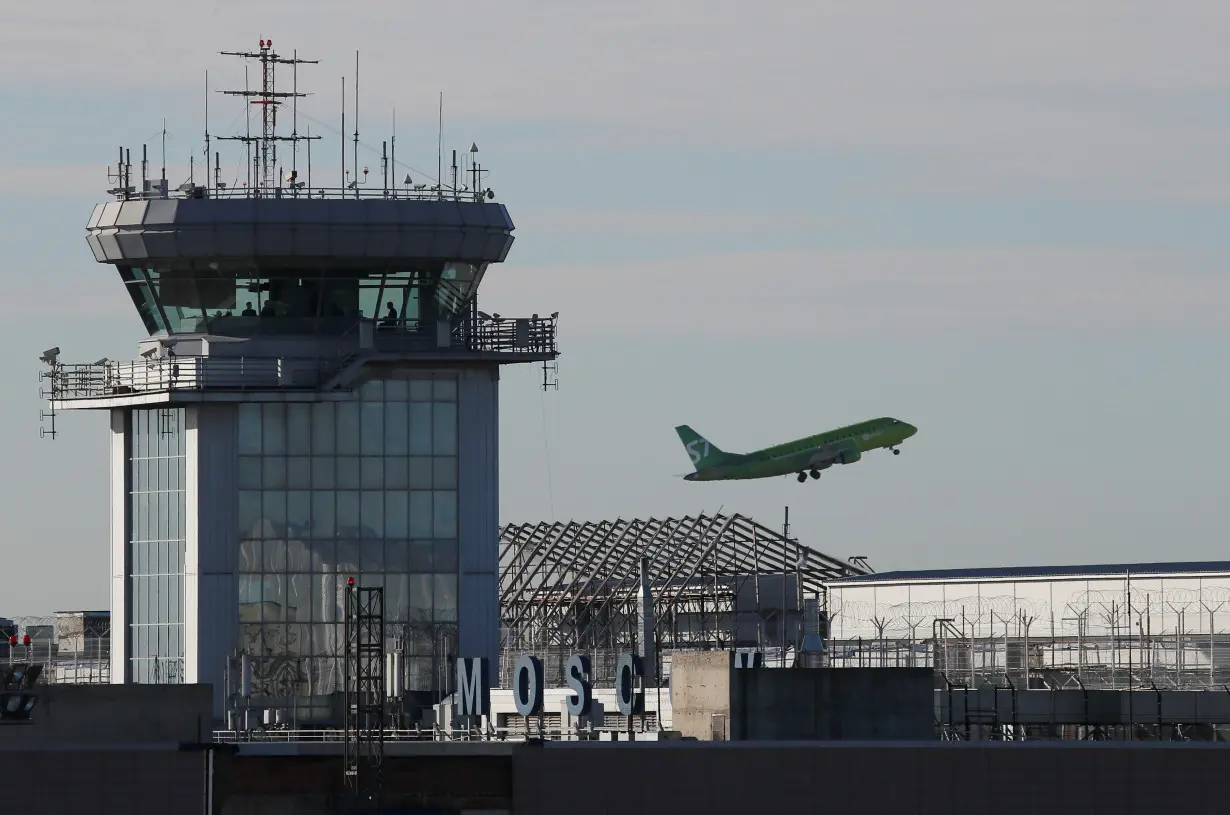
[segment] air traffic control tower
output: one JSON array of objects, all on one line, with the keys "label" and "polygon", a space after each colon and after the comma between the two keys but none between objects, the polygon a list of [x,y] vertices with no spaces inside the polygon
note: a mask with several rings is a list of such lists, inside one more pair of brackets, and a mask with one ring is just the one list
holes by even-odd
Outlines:
[{"label": "air traffic control tower", "polygon": [[275,90],[273,73],[304,62],[280,56],[263,40],[258,51],[238,54],[261,71],[260,90],[231,91],[250,104],[261,132],[236,138],[245,155],[247,183],[223,183],[218,152],[210,154],[206,181],[169,189],[165,178],[134,177],[128,151],[121,150],[113,201],[95,206],[85,236],[97,261],[115,268],[147,333],[135,361],[61,362],[57,348],[45,355],[52,411],[102,409],[110,414],[112,681],[123,683],[213,683],[219,716],[226,688],[235,689],[234,654],[251,656],[253,706],[284,710],[300,723],[329,719],[343,685],[343,618],[346,579],[383,588],[388,650],[402,651],[405,690],[428,695],[450,689],[456,656],[486,656],[494,674],[498,659],[498,386],[500,365],[540,362],[553,368],[557,315],[510,318],[478,311],[477,291],[488,268],[505,260],[513,242],[510,214],[487,189],[475,146],[443,168],[444,179],[400,179],[395,160],[382,160],[383,184],[359,176],[357,126],[353,167],[331,169],[333,187],[323,186],[319,151],[314,179],[296,114],[291,134],[277,132],[301,93]]}]

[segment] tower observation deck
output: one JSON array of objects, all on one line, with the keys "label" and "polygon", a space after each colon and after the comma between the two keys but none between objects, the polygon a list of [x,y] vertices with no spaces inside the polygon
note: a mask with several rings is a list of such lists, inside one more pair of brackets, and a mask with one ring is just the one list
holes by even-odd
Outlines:
[{"label": "tower observation deck", "polygon": [[[45,355],[51,410],[96,409],[110,412],[113,683],[212,682],[219,718],[239,688],[234,659],[246,654],[252,671],[250,706],[279,709],[300,723],[331,721],[341,703],[346,578],[383,588],[388,651],[403,653],[403,687],[425,702],[450,690],[456,656],[488,656],[493,673],[498,662],[498,385],[500,365],[554,361],[557,315],[508,318],[478,310],[478,290],[487,271],[509,255],[514,227],[506,206],[495,201],[474,146],[451,164],[452,179],[398,179],[397,161],[382,150],[382,187],[359,179],[357,125],[352,169],[337,172],[336,187],[321,186],[298,142],[318,138],[299,134],[297,58],[282,58],[263,40],[259,51],[233,54],[260,65],[261,89],[231,92],[260,112],[260,134],[234,137],[246,151],[247,183],[226,185],[206,135],[206,178],[173,189],[143,169],[137,185],[127,149],[112,175],[114,200],[96,205],[87,225],[86,240],[97,262],[115,267],[145,331],[134,360],[66,365],[55,350]],[[278,93],[272,77],[277,66],[295,70],[294,91]],[[293,105],[290,134],[278,133],[278,109]]]}]

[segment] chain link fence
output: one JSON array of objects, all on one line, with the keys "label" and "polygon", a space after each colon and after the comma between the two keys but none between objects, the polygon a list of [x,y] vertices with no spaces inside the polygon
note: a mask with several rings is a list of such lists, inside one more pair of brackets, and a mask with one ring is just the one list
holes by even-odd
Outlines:
[{"label": "chain link fence", "polygon": [[26,616],[0,619],[0,665],[32,663],[45,665],[40,680],[49,684],[106,684],[110,682],[110,615],[87,612],[70,612],[46,616]]}]

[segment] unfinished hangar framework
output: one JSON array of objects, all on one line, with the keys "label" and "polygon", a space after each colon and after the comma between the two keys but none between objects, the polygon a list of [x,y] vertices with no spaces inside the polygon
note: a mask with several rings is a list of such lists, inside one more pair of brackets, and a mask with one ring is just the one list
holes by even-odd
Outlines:
[{"label": "unfinished hangar framework", "polygon": [[[825,582],[868,573],[868,568],[824,554],[740,514],[720,514],[608,521],[511,524],[502,527],[500,549],[501,685],[507,687],[518,655],[529,652],[543,659],[548,682],[563,685],[563,665],[572,653],[590,654],[596,680],[607,681],[614,676],[616,653],[637,649],[643,618],[650,621],[658,677],[668,676],[671,652],[678,650],[759,648],[769,664],[789,662],[804,633],[820,633]],[[651,599],[651,608],[645,607],[645,587]]]}]

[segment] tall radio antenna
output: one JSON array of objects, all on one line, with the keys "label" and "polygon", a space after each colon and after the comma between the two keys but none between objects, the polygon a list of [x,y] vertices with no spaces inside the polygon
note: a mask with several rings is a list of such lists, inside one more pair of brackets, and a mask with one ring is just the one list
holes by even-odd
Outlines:
[{"label": "tall radio antenna", "polygon": [[[280,187],[280,181],[277,177],[277,141],[288,141],[295,143],[301,140],[318,139],[320,136],[302,136],[297,133],[297,98],[309,95],[297,91],[297,64],[318,64],[317,60],[298,59],[296,50],[295,56],[289,59],[281,57],[273,51],[272,40],[261,39],[258,52],[220,52],[221,54],[259,60],[262,72],[261,90],[225,90],[220,93],[244,97],[252,104],[261,106],[262,128],[260,136],[252,136],[250,130],[246,136],[217,137],[221,139],[243,141],[250,147],[255,144],[259,146],[258,154],[251,166],[259,171],[250,186],[255,188],[255,195],[275,195],[274,190]],[[277,109],[286,98],[295,99],[292,136],[277,136]],[[276,92],[275,71],[278,64],[293,65],[295,90],[291,92]]]},{"label": "tall radio antenna", "polygon": [[356,64],[355,77],[355,123],[353,157],[353,171],[352,180],[355,185],[355,198],[359,197],[358,182],[357,152],[359,141],[358,119],[359,111],[359,104],[358,97],[359,81],[358,77],[359,65],[359,53],[356,49],[355,66]]},{"label": "tall radio antenna", "polygon": [[438,132],[438,156],[437,189],[439,192],[439,197],[443,198],[443,167],[442,163],[443,149],[443,94],[440,90],[439,95]]},{"label": "tall radio antenna", "polygon": [[294,49],[292,59],[292,90],[295,95],[292,100],[292,137],[294,140],[292,143],[292,175],[297,178],[297,138],[298,134],[297,129],[297,102],[298,98],[297,81],[297,70],[298,64],[297,49]]},{"label": "tall radio antenna", "polygon": [[163,118],[161,134],[161,172],[160,179],[162,192],[165,196],[166,179],[166,141],[167,131],[165,118]]},{"label": "tall radio antenna", "polygon": [[210,144],[208,103],[209,95],[209,80],[208,69],[205,72],[205,141],[203,154],[205,171],[205,185],[208,189],[210,185]]},{"label": "tall radio antenna", "polygon": [[341,157],[341,165],[340,167],[342,174],[339,187],[344,190],[346,187],[346,178],[348,173],[345,167],[345,91],[346,84],[344,75],[341,79],[341,103],[340,107],[341,125],[340,133]]}]

